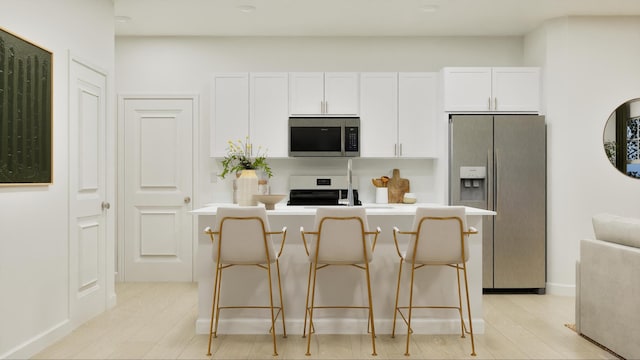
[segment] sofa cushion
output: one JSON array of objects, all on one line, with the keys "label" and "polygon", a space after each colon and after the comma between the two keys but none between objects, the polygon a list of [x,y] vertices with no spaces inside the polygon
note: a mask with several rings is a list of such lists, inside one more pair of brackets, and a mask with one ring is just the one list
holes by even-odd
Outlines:
[{"label": "sofa cushion", "polygon": [[640,248],[640,219],[636,218],[628,218],[610,214],[603,213],[601,214],[594,215],[592,220],[596,239],[620,244],[633,247]]}]

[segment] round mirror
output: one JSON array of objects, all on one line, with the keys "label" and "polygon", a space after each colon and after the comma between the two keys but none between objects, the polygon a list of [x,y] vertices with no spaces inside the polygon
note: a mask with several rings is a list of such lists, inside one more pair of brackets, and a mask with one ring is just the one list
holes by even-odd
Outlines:
[{"label": "round mirror", "polygon": [[636,178],[640,178],[640,99],[633,99],[622,104],[612,113],[607,121],[604,132],[603,138],[604,150],[611,164],[624,174]]}]

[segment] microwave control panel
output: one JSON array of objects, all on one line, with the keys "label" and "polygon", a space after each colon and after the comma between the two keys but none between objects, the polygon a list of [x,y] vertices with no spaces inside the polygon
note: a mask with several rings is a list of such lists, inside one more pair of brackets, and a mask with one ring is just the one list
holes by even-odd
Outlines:
[{"label": "microwave control panel", "polygon": [[358,127],[346,127],[345,130],[345,151],[348,152],[357,152],[359,151],[358,136]]}]

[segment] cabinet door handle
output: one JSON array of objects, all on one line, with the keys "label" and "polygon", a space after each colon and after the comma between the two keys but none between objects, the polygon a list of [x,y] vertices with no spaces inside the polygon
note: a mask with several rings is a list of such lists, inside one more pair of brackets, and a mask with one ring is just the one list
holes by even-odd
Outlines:
[{"label": "cabinet door handle", "polygon": [[491,110],[491,97],[489,97],[488,100],[488,109]]},{"label": "cabinet door handle", "polygon": [[400,143],[399,146],[399,156],[402,156],[403,152],[402,147],[402,143]]},{"label": "cabinet door handle", "polygon": [[325,107],[324,112],[326,115],[328,112],[328,101],[323,102],[325,103]]},{"label": "cabinet door handle", "polygon": [[494,97],[494,110],[498,110],[497,97]]},{"label": "cabinet door handle", "polygon": [[191,198],[188,196],[184,198],[184,202],[185,204],[189,204],[191,202]]},{"label": "cabinet door handle", "polygon": [[106,210],[110,209],[110,203],[105,201],[101,203],[101,206],[102,210]]}]

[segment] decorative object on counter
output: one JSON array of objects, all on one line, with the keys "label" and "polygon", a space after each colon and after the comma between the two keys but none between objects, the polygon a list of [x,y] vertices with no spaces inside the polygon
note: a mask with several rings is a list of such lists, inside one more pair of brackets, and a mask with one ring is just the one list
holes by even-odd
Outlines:
[{"label": "decorative object on counter", "polygon": [[275,208],[275,204],[276,204],[283,200],[286,196],[286,194],[256,194],[252,197],[257,201],[264,204],[266,210],[274,210]]},{"label": "decorative object on counter", "polygon": [[236,174],[237,178],[234,181],[234,202],[241,206],[253,206],[257,205],[257,201],[253,197],[254,194],[259,194],[259,179],[256,170],[260,171],[268,178],[273,176],[272,171],[266,160],[266,151],[259,147],[254,157],[252,158],[253,148],[247,137],[244,142],[240,139],[235,142],[229,140],[227,154],[222,161],[223,172],[219,176],[224,179],[227,174]]},{"label": "decorative object on counter", "polygon": [[389,181],[389,176],[383,176],[378,179],[372,179],[372,183],[376,188],[376,195],[375,202],[379,204],[385,204],[389,202],[388,195],[388,190],[387,185]]},{"label": "decorative object on counter", "polygon": [[376,178],[372,179],[372,182],[375,187],[387,187],[388,182],[390,178],[387,176],[382,176],[381,178],[377,179]]},{"label": "decorative object on counter", "polygon": [[387,187],[376,187],[376,195],[375,202],[378,204],[386,204],[389,202],[388,199],[389,196]]},{"label": "decorative object on counter", "polygon": [[252,197],[258,193],[258,178],[255,170],[242,170],[240,175],[237,179],[237,197],[238,205],[243,206],[257,206],[257,201]]},{"label": "decorative object on counter", "polygon": [[243,170],[262,170],[269,179],[273,176],[272,171],[266,160],[266,149],[264,150],[260,146],[256,152],[256,155],[252,158],[253,147],[251,143],[248,142],[248,138],[243,142],[241,139],[234,142],[230,140],[228,143],[227,155],[222,159],[223,172],[219,176],[224,179],[227,174],[239,172]]},{"label": "decorative object on counter", "polygon": [[415,194],[407,192],[407,193],[404,194],[403,201],[406,204],[412,204],[416,203],[417,199]]},{"label": "decorative object on counter", "polygon": [[258,194],[263,195],[267,195],[271,192],[270,191],[267,179],[259,179],[258,182]]},{"label": "decorative object on counter", "polygon": [[402,203],[404,199],[404,194],[410,191],[410,187],[409,180],[400,177],[400,173],[399,169],[393,169],[393,175],[389,180],[387,184],[389,196],[388,197],[388,203]]}]

